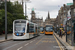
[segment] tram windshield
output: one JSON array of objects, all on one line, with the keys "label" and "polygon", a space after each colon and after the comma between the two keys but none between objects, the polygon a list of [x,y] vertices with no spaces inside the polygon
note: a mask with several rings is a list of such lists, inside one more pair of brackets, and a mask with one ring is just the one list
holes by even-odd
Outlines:
[{"label": "tram windshield", "polygon": [[41,31],[45,30],[41,27],[40,30]]},{"label": "tram windshield", "polygon": [[53,28],[51,27],[46,27],[46,31],[53,31]]},{"label": "tram windshield", "polygon": [[23,23],[16,23],[15,26],[15,33],[19,32],[24,33],[25,31],[25,25],[27,24]]}]

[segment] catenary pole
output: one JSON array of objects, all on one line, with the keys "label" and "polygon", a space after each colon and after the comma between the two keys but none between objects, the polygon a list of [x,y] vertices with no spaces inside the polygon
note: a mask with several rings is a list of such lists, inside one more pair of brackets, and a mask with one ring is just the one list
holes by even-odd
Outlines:
[{"label": "catenary pole", "polygon": [[7,40],[7,0],[5,0],[5,40]]}]

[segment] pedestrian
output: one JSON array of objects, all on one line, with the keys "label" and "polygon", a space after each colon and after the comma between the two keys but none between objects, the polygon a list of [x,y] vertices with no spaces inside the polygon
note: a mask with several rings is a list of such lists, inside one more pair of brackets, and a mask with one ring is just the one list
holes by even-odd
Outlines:
[{"label": "pedestrian", "polygon": [[62,37],[65,33],[63,29],[62,28]]},{"label": "pedestrian", "polygon": [[63,38],[62,37],[62,29],[60,29],[59,37]]}]

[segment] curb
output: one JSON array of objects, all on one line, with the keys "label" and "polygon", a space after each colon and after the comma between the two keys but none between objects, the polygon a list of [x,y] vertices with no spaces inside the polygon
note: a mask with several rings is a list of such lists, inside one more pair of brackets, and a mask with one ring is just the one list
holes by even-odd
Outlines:
[{"label": "curb", "polygon": [[59,39],[55,33],[54,34],[55,36],[58,40],[64,47],[65,50],[71,50],[67,48],[68,45],[63,42],[63,41]]},{"label": "curb", "polygon": [[6,40],[0,40],[0,43],[7,41],[9,41],[13,39],[8,39]]}]

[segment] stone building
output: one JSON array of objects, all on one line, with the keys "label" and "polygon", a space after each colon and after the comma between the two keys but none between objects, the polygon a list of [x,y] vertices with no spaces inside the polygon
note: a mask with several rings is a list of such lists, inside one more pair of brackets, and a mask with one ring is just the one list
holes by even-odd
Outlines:
[{"label": "stone building", "polygon": [[48,11],[48,16],[45,20],[45,24],[50,24],[50,19],[51,21],[50,16]]},{"label": "stone building", "polygon": [[41,18],[36,18],[36,16],[34,10],[35,9],[32,9],[31,16],[31,22],[38,24],[39,26],[43,26],[43,18],[39,19]]},{"label": "stone building", "polygon": [[43,22],[43,18],[39,19],[41,18],[36,18],[36,16],[34,10],[35,9],[32,9],[31,16],[31,22],[38,24],[39,26],[43,26],[44,27],[46,25],[54,25],[55,19],[56,18],[50,18],[49,12],[48,11],[48,16],[45,20],[45,22]]},{"label": "stone building", "polygon": [[54,27],[54,23],[56,18],[51,18],[50,25],[51,23]]},{"label": "stone building", "polygon": [[54,25],[55,19],[56,18],[50,18],[49,12],[48,11],[48,15],[46,19],[45,18],[44,26],[47,25]]},{"label": "stone building", "polygon": [[70,5],[66,5],[64,4],[60,9],[58,12],[58,15],[55,22],[58,22],[54,24],[56,24],[56,28],[58,24],[58,27],[64,27],[64,29],[66,25],[66,21],[70,18]]}]

